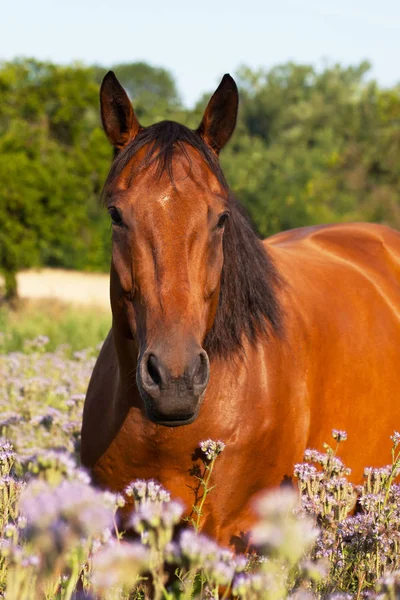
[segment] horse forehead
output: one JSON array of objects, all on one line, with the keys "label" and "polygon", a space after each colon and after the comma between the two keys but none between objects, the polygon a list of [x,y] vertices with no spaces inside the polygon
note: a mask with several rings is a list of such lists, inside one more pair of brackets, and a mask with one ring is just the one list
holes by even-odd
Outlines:
[{"label": "horse forehead", "polygon": [[220,203],[220,198],[215,196],[209,188],[208,183],[197,179],[192,173],[180,178],[179,173],[174,172],[173,180],[166,171],[158,178],[152,178],[148,171],[143,176],[132,182],[131,188],[128,193],[134,214],[137,221],[154,225],[160,224],[166,220],[172,224],[197,223],[207,217],[210,207]]},{"label": "horse forehead", "polygon": [[211,194],[223,195],[224,191],[223,187],[217,176],[203,158],[198,151],[187,144],[184,151],[180,149],[175,152],[173,157],[172,164],[173,175],[178,189],[183,194],[186,188],[189,191],[196,187],[199,192],[203,191],[206,194],[213,193]]},{"label": "horse forehead", "polygon": [[134,187],[133,209],[136,221],[153,226],[161,225],[166,222],[170,225],[175,225],[202,220],[203,216],[208,214],[209,201],[207,193],[194,184],[188,187],[179,185],[179,182],[172,183],[168,176],[164,182],[160,181],[155,185],[145,185],[138,187]]},{"label": "horse forehead", "polygon": [[[161,164],[159,159],[152,160],[142,171],[139,164],[145,159],[148,149],[146,145],[138,151],[124,168],[120,174],[118,183],[124,187],[131,187],[140,190],[144,188],[153,195],[158,197],[157,203],[164,206],[173,196],[171,188],[182,198],[190,197],[195,193],[206,197],[210,193],[221,195],[225,192],[217,176],[208,165],[197,149],[187,144],[181,146],[177,145],[174,149],[170,165],[160,173]],[[139,165],[139,171],[132,179],[131,175],[135,170],[135,165]]]},{"label": "horse forehead", "polygon": [[166,193],[162,193],[160,196],[155,198],[155,201],[161,209],[167,209],[171,202],[171,194]]}]

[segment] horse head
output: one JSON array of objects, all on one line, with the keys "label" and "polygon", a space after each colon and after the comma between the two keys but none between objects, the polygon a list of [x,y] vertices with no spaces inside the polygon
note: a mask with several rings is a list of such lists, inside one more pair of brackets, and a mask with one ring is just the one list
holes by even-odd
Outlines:
[{"label": "horse head", "polygon": [[224,259],[223,240],[230,216],[228,189],[217,158],[235,128],[238,104],[238,92],[233,79],[226,74],[209,102],[198,130],[191,130],[174,122],[166,121],[147,127],[140,126],[129,99],[114,74],[110,72],[104,78],[100,93],[102,121],[106,135],[114,148],[116,156],[104,187],[103,195],[112,223],[111,303],[113,315],[113,328],[122,336],[135,340],[137,351],[136,380],[148,419],[159,424],[173,426],[188,424],[196,419],[209,380],[210,363],[204,341],[212,330],[218,308]]}]

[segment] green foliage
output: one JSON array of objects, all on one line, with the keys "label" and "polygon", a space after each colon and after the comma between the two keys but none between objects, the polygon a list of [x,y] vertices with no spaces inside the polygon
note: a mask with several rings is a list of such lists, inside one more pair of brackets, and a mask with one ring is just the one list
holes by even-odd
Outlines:
[{"label": "green foliage", "polygon": [[[4,63],[0,72],[0,177],[2,184],[0,191],[0,268],[7,277],[20,268],[43,264],[73,266],[80,268],[104,268],[104,264],[99,265],[98,255],[103,256],[99,237],[104,230],[105,217],[101,223],[97,197],[106,171],[110,153],[107,143],[101,133],[97,115],[98,87],[94,79],[94,69],[77,66],[62,67],[33,60]],[[93,246],[99,248],[93,260]]]},{"label": "green foliage", "polygon": [[[170,114],[177,110],[181,107],[180,101],[175,82],[170,73],[164,69],[153,67],[143,62],[113,65],[112,69],[126,90],[135,107],[136,113],[140,121],[147,125],[153,122],[168,118]],[[105,74],[104,68],[99,68],[100,82]]]},{"label": "green foliage", "polygon": [[[236,133],[221,158],[230,186],[246,206],[263,236],[288,228],[320,223],[359,220],[384,222],[400,228],[399,192],[400,188],[400,137],[398,131],[400,116],[400,88],[380,89],[375,82],[366,80],[368,62],[353,67],[329,66],[318,72],[312,66],[290,63],[265,71],[254,72],[242,66],[237,77],[242,100]],[[0,65],[0,269],[5,277],[10,298],[15,292],[15,272],[20,268],[44,265],[90,270],[108,270],[110,229],[108,219],[98,200],[113,155],[100,126],[98,92],[106,67],[75,65],[61,66],[32,59],[20,59]],[[140,121],[145,125],[167,118],[196,128],[209,95],[204,96],[192,113],[182,107],[174,79],[168,71],[141,62],[112,66],[129,93]]]},{"label": "green foliage", "polygon": [[0,308],[0,354],[24,350],[26,339],[32,339],[42,335],[50,339],[47,348],[52,351],[62,345],[67,344],[71,351],[78,351],[88,347],[96,347],[103,342],[111,326],[111,316],[109,312],[101,309],[94,310],[90,307],[74,307],[51,300],[42,301],[19,303],[18,311],[11,310],[5,306]]},{"label": "green foliage", "polygon": [[400,107],[400,90],[380,91],[374,82],[366,83],[364,77],[370,67],[366,62],[357,67],[343,68],[336,64],[319,73],[311,67],[290,63],[265,72],[254,73],[244,67],[239,74],[239,83],[242,93],[242,107],[238,132],[225,158],[225,168],[229,172],[231,184],[250,211],[261,232],[266,235],[289,228],[320,223],[359,220],[387,222],[397,227],[400,223],[398,213],[399,170],[397,161],[399,140],[397,130]]}]

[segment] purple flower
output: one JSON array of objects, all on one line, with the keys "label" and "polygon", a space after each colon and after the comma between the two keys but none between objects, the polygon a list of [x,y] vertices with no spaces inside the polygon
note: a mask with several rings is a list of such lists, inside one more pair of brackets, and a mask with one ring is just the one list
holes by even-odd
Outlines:
[{"label": "purple flower", "polygon": [[154,480],[145,480],[137,479],[127,486],[124,491],[125,495],[129,497],[134,497],[135,500],[140,503],[151,502],[170,502],[170,493],[160,484]]},{"label": "purple flower", "polygon": [[171,501],[166,503],[152,502],[141,503],[130,517],[130,524],[139,534],[150,528],[166,528],[168,529],[179,523],[184,510],[183,505],[179,502],[175,501]]},{"label": "purple flower", "polygon": [[347,440],[347,435],[346,431],[342,430],[333,429],[332,432],[332,437],[339,442]]},{"label": "purple flower", "polygon": [[219,456],[223,451],[225,447],[225,443],[219,440],[215,441],[210,439],[199,442],[199,446],[206,457],[209,461],[213,460]]},{"label": "purple flower", "polygon": [[389,438],[392,440],[394,448],[398,448],[397,447],[400,443],[400,432],[395,431],[393,435]]},{"label": "purple flower", "polygon": [[204,564],[205,560],[213,561],[217,560],[219,553],[219,546],[212,540],[206,536],[201,534],[197,534],[193,529],[186,529],[181,532],[178,544],[180,553],[180,555],[190,563],[194,565],[199,564]]},{"label": "purple flower", "polygon": [[147,568],[149,558],[148,551],[140,543],[115,542],[103,547],[93,555],[93,568],[91,578],[93,586],[96,591],[104,593],[108,590],[118,585],[119,587],[132,589],[136,582],[136,578],[139,573]]},{"label": "purple flower", "polygon": [[88,485],[77,482],[65,481],[55,489],[42,481],[38,480],[31,482],[20,496],[20,509],[28,522],[28,527],[39,530],[57,526],[62,522],[79,536],[84,535],[88,537],[98,535],[105,529],[113,525],[113,511],[108,507],[103,494]]}]

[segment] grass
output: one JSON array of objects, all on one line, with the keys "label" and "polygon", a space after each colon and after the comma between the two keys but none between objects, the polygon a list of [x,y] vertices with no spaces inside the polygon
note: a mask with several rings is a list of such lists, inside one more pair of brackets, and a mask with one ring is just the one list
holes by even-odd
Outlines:
[{"label": "grass", "polygon": [[7,353],[17,351],[23,351],[26,340],[35,338],[41,334],[49,338],[48,350],[53,351],[62,344],[67,344],[71,347],[71,351],[75,351],[90,347],[95,348],[105,339],[111,325],[111,312],[98,307],[74,306],[55,300],[31,300],[19,302],[17,309],[13,310],[5,306],[0,308],[0,330],[3,334],[0,338],[0,353]]}]

